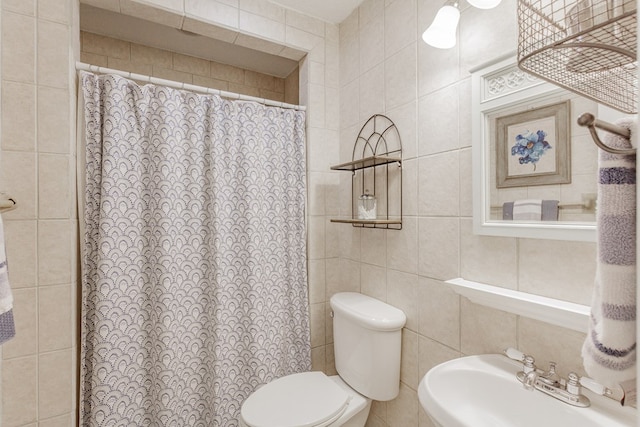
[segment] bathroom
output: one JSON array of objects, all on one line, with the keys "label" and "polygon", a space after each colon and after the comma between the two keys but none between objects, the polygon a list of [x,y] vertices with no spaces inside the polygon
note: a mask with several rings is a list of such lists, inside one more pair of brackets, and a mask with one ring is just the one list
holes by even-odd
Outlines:
[{"label": "bathroom", "polygon": [[[367,426],[433,426],[417,399],[418,382],[432,366],[459,356],[500,352],[509,346],[534,355],[541,366],[554,359],[563,375],[572,369],[583,375],[581,349],[585,334],[473,303],[453,292],[443,281],[458,277],[581,304],[590,305],[596,266],[596,245],[592,242],[476,235],[473,231],[471,71],[493,59],[515,52],[517,39],[516,2],[507,0],[494,9],[481,10],[462,2],[457,46],[446,50],[433,49],[420,38],[443,2],[428,0],[366,0],[340,21],[329,22],[286,9],[264,0],[139,0],[2,0],[1,117],[0,189],[15,197],[19,208],[3,213],[17,332],[16,337],[1,347],[2,426],[73,426],[77,423],[79,327],[79,226],[76,198],[76,61],[81,60],[80,3],[179,27],[185,15],[197,17],[204,27],[217,25],[289,45],[307,54],[299,63],[299,104],[307,106],[307,231],[312,368],[335,375],[330,297],[337,292],[352,291],[367,294],[403,310],[408,319],[402,332],[401,391],[394,401],[373,403]],[[363,229],[330,221],[336,216],[350,216],[350,176],[330,170],[330,166],[351,160],[353,142],[363,124],[372,114],[384,114],[394,121],[401,135],[403,148],[403,230]]]}]

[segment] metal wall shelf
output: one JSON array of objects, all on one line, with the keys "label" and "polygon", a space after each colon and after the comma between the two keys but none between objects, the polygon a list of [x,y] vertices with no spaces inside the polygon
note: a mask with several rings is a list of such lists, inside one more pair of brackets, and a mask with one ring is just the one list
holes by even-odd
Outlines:
[{"label": "metal wall shelf", "polygon": [[[402,229],[402,147],[399,133],[394,123],[385,116],[376,114],[369,119],[362,128],[354,144],[352,161],[333,166],[332,170],[352,172],[352,213],[351,218],[332,218],[330,222],[351,224],[355,227],[367,228]],[[375,219],[359,219],[357,204],[359,196],[370,191],[378,202]],[[390,182],[398,188],[390,192]],[[397,168],[390,167],[397,163]]]}]

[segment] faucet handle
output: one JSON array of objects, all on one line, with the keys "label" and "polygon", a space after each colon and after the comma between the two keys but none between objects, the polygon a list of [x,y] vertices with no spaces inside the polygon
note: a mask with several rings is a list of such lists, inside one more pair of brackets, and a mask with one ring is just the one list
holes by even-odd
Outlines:
[{"label": "faucet handle", "polygon": [[580,385],[584,386],[586,388],[596,394],[601,395],[609,395],[613,392],[606,387],[598,383],[594,380],[590,378],[586,377],[581,377],[579,380]]},{"label": "faucet handle", "polygon": [[525,374],[536,370],[535,361],[534,357],[529,355],[525,355],[524,358],[524,366],[523,370]]},{"label": "faucet handle", "polygon": [[523,362],[525,357],[525,354],[518,350],[510,347],[504,350],[504,354],[511,359],[521,362]]},{"label": "faucet handle", "polygon": [[580,384],[579,377],[576,373],[572,372],[571,371],[568,375],[568,381],[566,385],[566,389],[568,393],[572,394],[577,396],[581,394],[581,388]]}]

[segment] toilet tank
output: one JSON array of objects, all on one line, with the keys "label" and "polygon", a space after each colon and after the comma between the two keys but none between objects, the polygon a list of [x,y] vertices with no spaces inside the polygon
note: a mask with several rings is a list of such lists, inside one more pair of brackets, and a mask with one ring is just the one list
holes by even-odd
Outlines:
[{"label": "toilet tank", "polygon": [[353,292],[336,293],[330,300],[333,316],[334,348],[336,369],[341,378],[359,393],[374,400],[385,401],[394,399],[399,394],[401,345],[402,328],[407,320],[404,312],[390,305],[371,297]]}]

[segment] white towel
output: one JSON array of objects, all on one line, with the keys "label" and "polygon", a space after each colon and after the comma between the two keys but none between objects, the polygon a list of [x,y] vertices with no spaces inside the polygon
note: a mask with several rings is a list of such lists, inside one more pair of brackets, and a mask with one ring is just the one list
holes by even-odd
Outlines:
[{"label": "white towel", "polygon": [[1,216],[0,217],[0,344],[2,344],[15,336],[15,328],[13,316],[13,299],[10,285],[8,277],[7,261],[5,247],[5,243],[3,226]]},{"label": "white towel", "polygon": [[[598,178],[598,207],[597,211],[598,257],[589,329],[582,351],[585,370],[595,380],[610,387],[636,377],[636,184],[636,155],[618,155],[600,151]],[[613,148],[628,148],[632,145],[628,139],[608,133],[603,142]],[[631,129],[631,119],[620,119],[615,124]]]},{"label": "white towel", "polygon": [[534,221],[540,221],[542,218],[542,200],[538,199],[526,199],[522,200],[518,200],[514,201],[513,210],[513,220]]}]

